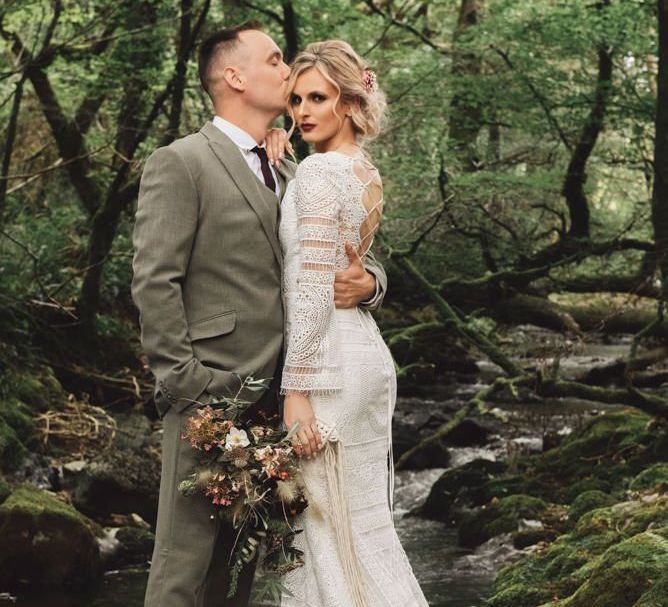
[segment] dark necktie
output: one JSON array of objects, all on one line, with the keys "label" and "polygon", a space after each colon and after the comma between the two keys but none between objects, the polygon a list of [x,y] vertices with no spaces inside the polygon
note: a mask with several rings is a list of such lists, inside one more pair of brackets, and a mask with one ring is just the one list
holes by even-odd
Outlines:
[{"label": "dark necktie", "polygon": [[270,169],[267,153],[265,148],[260,147],[256,146],[251,151],[256,153],[259,156],[261,164],[261,169],[265,185],[275,194],[276,188],[276,184]]}]

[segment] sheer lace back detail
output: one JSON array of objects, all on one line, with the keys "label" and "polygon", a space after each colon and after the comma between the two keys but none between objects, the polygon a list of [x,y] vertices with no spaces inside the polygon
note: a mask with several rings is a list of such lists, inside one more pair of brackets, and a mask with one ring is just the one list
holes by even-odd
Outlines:
[{"label": "sheer lace back detail", "polygon": [[360,155],[354,158],[353,170],[363,187],[361,201],[366,213],[366,217],[360,226],[359,235],[359,250],[360,256],[364,256],[370,249],[375,235],[379,228],[384,206],[383,188],[379,173],[375,166],[364,156]]}]

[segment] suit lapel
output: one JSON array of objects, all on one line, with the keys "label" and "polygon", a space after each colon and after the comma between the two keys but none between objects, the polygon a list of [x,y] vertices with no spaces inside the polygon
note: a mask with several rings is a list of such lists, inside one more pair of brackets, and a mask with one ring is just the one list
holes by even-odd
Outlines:
[{"label": "suit lapel", "polygon": [[278,177],[280,185],[280,189],[281,193],[280,200],[282,201],[286,191],[288,182],[294,177],[294,172],[286,162],[281,162],[278,167],[275,167],[275,171]]},{"label": "suit lapel", "polygon": [[[277,211],[278,201],[275,195],[255,176],[242,156],[237,146],[211,122],[207,122],[200,131],[208,140],[212,150],[257,216],[269,241],[280,267],[282,267],[282,255],[277,233]],[[285,188],[281,185],[282,194]]]},{"label": "suit lapel", "polygon": [[280,194],[279,201],[281,201],[285,193],[286,185],[286,179],[284,174],[276,167],[274,167],[275,173],[277,176],[279,186]]}]

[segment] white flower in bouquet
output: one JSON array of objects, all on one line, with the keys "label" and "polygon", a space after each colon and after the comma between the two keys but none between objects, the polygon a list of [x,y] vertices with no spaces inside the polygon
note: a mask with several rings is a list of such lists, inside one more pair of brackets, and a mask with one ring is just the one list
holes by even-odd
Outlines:
[{"label": "white flower in bouquet", "polygon": [[225,446],[226,450],[230,450],[236,447],[247,447],[250,443],[247,434],[245,430],[240,430],[233,427],[230,431],[226,437],[225,442]]}]

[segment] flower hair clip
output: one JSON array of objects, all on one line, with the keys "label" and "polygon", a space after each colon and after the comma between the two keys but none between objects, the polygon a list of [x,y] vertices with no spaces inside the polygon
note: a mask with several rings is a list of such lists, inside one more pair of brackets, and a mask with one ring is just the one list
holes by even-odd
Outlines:
[{"label": "flower hair clip", "polygon": [[365,87],[368,92],[374,92],[377,88],[377,78],[375,72],[369,69],[364,69],[363,80]]}]

